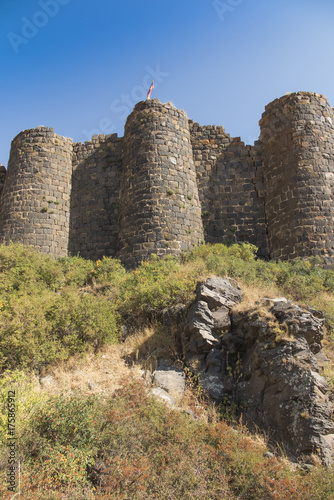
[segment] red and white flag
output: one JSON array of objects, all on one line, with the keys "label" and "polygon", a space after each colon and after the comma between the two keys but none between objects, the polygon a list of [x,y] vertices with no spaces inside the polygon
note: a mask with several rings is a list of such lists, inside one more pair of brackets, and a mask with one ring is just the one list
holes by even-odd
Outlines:
[{"label": "red and white flag", "polygon": [[151,85],[147,93],[147,99],[150,99],[152,91],[154,88],[154,82],[152,81]]}]

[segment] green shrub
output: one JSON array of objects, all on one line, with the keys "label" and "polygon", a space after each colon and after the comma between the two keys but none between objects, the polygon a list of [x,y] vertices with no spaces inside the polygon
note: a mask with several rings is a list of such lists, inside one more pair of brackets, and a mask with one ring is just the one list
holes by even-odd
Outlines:
[{"label": "green shrub", "polygon": [[[39,369],[47,363],[63,359],[76,352],[83,352],[90,348],[98,349],[103,343],[114,341],[117,337],[117,323],[119,314],[134,319],[173,305],[193,300],[196,282],[211,274],[230,277],[252,285],[276,287],[278,293],[290,299],[319,306],[317,300],[323,293],[334,293],[334,272],[321,267],[319,258],[300,259],[290,262],[267,262],[256,258],[256,247],[248,243],[228,245],[220,244],[201,245],[178,259],[170,257],[160,259],[153,255],[148,261],[142,263],[137,269],[127,272],[118,260],[106,256],[95,262],[77,256],[58,259],[53,259],[22,245],[0,246],[0,369],[31,366]],[[327,326],[334,332],[334,317],[332,303],[327,301],[322,307],[325,311]]]},{"label": "green shrub", "polygon": [[44,255],[36,251],[29,247],[19,244],[12,244],[7,246],[0,245],[0,295],[15,293],[16,294],[25,293],[29,293],[33,294],[40,293],[47,288],[57,290],[63,282],[63,275],[62,268],[59,262],[49,256]]},{"label": "green shrub", "polygon": [[119,260],[109,257],[104,257],[100,260],[96,261],[95,266],[94,276],[97,283],[103,285],[108,286],[110,290],[114,292],[114,294],[119,294],[124,283],[126,279],[127,274],[125,269]]},{"label": "green shrub", "polygon": [[136,314],[159,309],[170,306],[174,304],[187,302],[193,295],[196,282],[196,278],[186,273],[181,264],[174,257],[168,257],[164,259],[159,259],[153,254],[149,260],[144,262],[136,269],[128,273],[123,285],[120,302],[120,309],[122,313],[127,313]]},{"label": "green shrub", "polygon": [[71,257],[60,258],[59,261],[62,266],[65,279],[64,280],[66,285],[72,285],[78,287],[82,287],[91,284],[94,276],[95,270],[95,266],[93,261],[84,259],[79,256],[73,256]]},{"label": "green shrub", "polygon": [[50,338],[50,330],[49,325],[45,317],[45,310],[49,307],[52,302],[53,296],[49,292],[41,296],[22,295],[18,297],[12,296],[6,301],[2,303],[0,319],[0,372],[7,369],[24,368],[38,368],[59,357],[59,345]]},{"label": "green shrub", "polygon": [[65,290],[53,302],[52,306],[45,311],[45,316],[50,332],[50,337],[61,346],[62,350],[66,353],[66,357],[77,352],[84,352],[92,345],[96,351],[105,343],[111,343],[117,341],[117,318],[114,305],[108,298],[102,295],[98,296],[87,293],[84,295],[80,295],[70,290]]},{"label": "green shrub", "polygon": [[106,296],[80,295],[75,291],[67,289],[58,295],[46,292],[41,296],[22,295],[21,297],[12,297],[2,304],[0,319],[0,370],[29,367],[38,370],[49,363],[66,359],[74,353],[81,353],[91,349],[97,350],[106,342],[115,342],[117,338],[117,317],[114,306]]}]

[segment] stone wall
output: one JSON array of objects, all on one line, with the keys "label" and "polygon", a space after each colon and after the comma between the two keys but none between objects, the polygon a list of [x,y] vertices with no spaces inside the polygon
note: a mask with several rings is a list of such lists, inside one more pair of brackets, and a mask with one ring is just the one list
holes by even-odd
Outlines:
[{"label": "stone wall", "polygon": [[268,256],[264,205],[262,155],[261,146],[246,146],[237,138],[232,138],[224,131],[223,127],[207,126],[201,126],[197,123],[190,122],[191,138],[195,164],[205,232],[205,240],[211,243],[224,242],[222,243],[250,242],[258,247],[260,256]]},{"label": "stone wall", "polygon": [[185,113],[156,99],[139,102],[127,120],[124,138],[118,138],[116,134],[95,136],[85,144],[75,143],[54,133],[53,129],[42,127],[22,132],[13,141],[7,173],[0,163],[0,242],[18,241],[55,256],[80,253],[84,258],[99,259],[104,255],[117,256],[128,266],[134,266],[154,253],[160,256],[177,255],[204,241],[214,243],[250,242],[257,246],[259,256],[286,259],[320,255],[328,266],[334,267],[333,197],[334,179],[334,114],[325,97],[315,93],[299,92],[275,100],[267,106],[260,122],[261,136],[254,146],[247,146],[237,138],[232,138],[219,126],[202,126],[188,119]]},{"label": "stone wall", "polygon": [[182,250],[187,250],[203,241],[203,232],[199,199],[189,133],[188,120],[186,114],[168,103],[163,105],[157,98],[138,103],[126,121],[124,140],[124,156],[120,195],[120,209],[119,256],[123,262],[130,266],[138,264],[152,253],[162,256],[169,255],[179,255]]},{"label": "stone wall", "polygon": [[334,120],[333,111],[325,97],[315,93],[298,92],[284,96],[274,101],[267,106],[260,122],[261,130],[260,139],[263,145],[264,178],[265,182],[265,205],[270,253],[272,259],[290,259],[320,254],[330,266],[334,264],[334,242],[333,223],[334,207],[332,194],[334,186]]},{"label": "stone wall", "polygon": [[4,166],[0,163],[0,198],[1,196],[1,195],[5,179],[6,174],[6,170]]},{"label": "stone wall", "polygon": [[92,141],[74,144],[71,208],[70,235],[69,251],[73,254],[79,253],[82,257],[95,260],[100,259],[103,255],[114,256],[116,251],[118,230],[118,203],[122,161],[122,139],[118,138],[116,133],[108,136],[101,135],[92,137]]},{"label": "stone wall", "polygon": [[22,132],[13,140],[1,201],[0,214],[0,243],[19,242],[30,245],[45,253],[49,253],[55,257],[66,256],[68,252],[70,201],[72,165],[72,140],[55,134],[53,128],[40,127]]}]

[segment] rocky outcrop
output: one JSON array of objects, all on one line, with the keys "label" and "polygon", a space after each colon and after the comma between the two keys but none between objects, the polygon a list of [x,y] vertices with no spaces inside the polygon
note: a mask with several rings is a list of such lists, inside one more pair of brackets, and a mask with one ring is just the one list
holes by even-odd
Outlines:
[{"label": "rocky outcrop", "polygon": [[182,343],[186,366],[195,374],[201,374],[201,383],[213,399],[220,401],[224,398],[226,390],[223,383],[222,376],[226,370],[226,355],[222,347],[222,335],[231,331],[231,318],[230,314],[231,308],[241,301],[241,291],[236,282],[232,283],[225,279],[214,277],[208,279],[205,284],[200,282],[196,287],[197,299],[191,308],[185,321],[184,331],[182,337]]},{"label": "rocky outcrop", "polygon": [[260,308],[243,315],[233,315],[234,335],[240,347],[241,363],[236,392],[238,400],[247,419],[266,429],[279,440],[283,440],[287,450],[299,455],[318,454],[324,463],[329,464],[333,463],[334,441],[334,423],[331,419],[332,409],[327,396],[328,386],[325,378],[320,375],[316,356],[321,350],[321,340],[323,335],[322,320],[310,312],[288,302],[278,302],[262,312]]},{"label": "rocky outcrop", "polygon": [[279,442],[294,456],[303,457],[316,453],[327,466],[333,463],[334,445],[334,423],[331,418],[334,405],[329,401],[327,381],[319,373],[318,359],[322,358],[323,318],[321,313],[312,309],[304,309],[284,299],[262,299],[250,310],[232,309],[241,299],[240,287],[233,281],[214,277],[197,285],[197,297],[186,318],[182,340],[185,362],[189,369],[200,377],[201,384],[217,402],[230,398],[237,404],[246,421],[268,431],[272,438]]}]

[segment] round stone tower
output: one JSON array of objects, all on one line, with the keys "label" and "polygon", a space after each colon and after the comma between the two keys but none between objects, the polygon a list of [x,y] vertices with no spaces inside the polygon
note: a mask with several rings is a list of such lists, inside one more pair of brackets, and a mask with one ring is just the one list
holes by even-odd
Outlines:
[{"label": "round stone tower", "polygon": [[125,128],[123,169],[121,182],[119,210],[119,257],[128,267],[132,267],[147,259],[152,253],[162,256],[169,255],[179,255],[182,250],[188,250],[201,243],[204,238],[200,206],[187,117],[184,111],[179,110],[169,103],[163,105],[157,98],[138,103],[127,120]]},{"label": "round stone tower", "polygon": [[40,127],[22,132],[12,141],[11,152],[1,199],[0,220],[0,243],[18,242],[32,246],[36,249],[45,253],[49,253],[56,257],[66,256],[68,251],[70,198],[72,167],[72,140],[55,134],[53,128]]},{"label": "round stone tower", "polygon": [[334,203],[333,199],[334,177],[334,118],[333,111],[325,97],[319,94],[306,92],[300,92],[285,95],[267,105],[260,121],[261,131],[260,139],[263,147],[263,156],[266,218],[268,227],[268,240],[271,259],[289,259],[319,255],[331,267],[334,263],[334,235],[333,231]]}]

